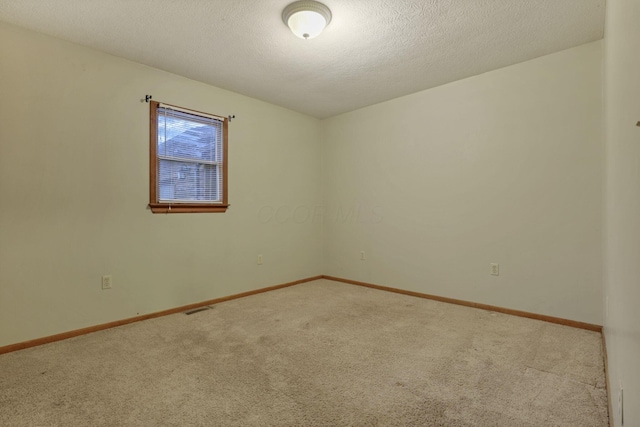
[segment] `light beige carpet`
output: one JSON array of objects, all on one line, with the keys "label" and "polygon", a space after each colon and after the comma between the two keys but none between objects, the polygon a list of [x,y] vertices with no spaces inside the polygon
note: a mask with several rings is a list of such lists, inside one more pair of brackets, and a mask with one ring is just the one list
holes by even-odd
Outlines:
[{"label": "light beige carpet", "polygon": [[0,426],[484,426],[608,426],[608,419],[600,334],[558,325],[322,280],[214,305],[212,309],[190,315],[176,314],[0,356]]}]

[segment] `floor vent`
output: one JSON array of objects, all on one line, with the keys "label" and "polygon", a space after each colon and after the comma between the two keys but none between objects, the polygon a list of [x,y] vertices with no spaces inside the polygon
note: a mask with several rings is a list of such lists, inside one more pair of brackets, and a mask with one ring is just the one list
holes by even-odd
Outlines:
[{"label": "floor vent", "polygon": [[199,312],[208,310],[212,308],[213,307],[207,306],[205,307],[203,307],[188,311],[184,312],[184,314],[189,315],[191,315]]}]

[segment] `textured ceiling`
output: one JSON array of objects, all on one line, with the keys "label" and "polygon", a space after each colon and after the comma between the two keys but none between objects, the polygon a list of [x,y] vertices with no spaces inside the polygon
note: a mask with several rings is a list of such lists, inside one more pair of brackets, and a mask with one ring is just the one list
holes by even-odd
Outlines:
[{"label": "textured ceiling", "polygon": [[303,40],[294,36],[280,19],[287,0],[0,0],[0,20],[57,37],[269,102],[320,118],[324,118],[600,39],[603,35],[605,0],[323,0],[333,13],[333,19],[323,34],[312,40]]}]

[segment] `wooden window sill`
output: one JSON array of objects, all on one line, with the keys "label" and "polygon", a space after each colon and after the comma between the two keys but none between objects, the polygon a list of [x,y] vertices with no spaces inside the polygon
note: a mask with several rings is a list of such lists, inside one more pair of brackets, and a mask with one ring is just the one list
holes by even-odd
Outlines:
[{"label": "wooden window sill", "polygon": [[149,207],[153,213],[165,214],[182,213],[224,213],[230,205],[214,205],[192,204],[169,204],[149,203]]}]

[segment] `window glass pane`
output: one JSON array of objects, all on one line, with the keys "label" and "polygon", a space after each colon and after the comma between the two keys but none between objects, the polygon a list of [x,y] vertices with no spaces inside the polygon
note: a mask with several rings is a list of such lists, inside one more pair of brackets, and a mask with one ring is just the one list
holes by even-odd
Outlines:
[{"label": "window glass pane", "polygon": [[216,162],[221,161],[222,157],[221,141],[222,135],[222,123],[216,120],[187,114],[166,109],[159,109],[157,144],[157,151],[159,156],[175,157],[196,160]]},{"label": "window glass pane", "polygon": [[221,201],[221,176],[219,166],[215,165],[193,163],[168,160],[159,160],[158,165],[158,192],[160,201],[169,201],[198,202],[209,203]]}]

